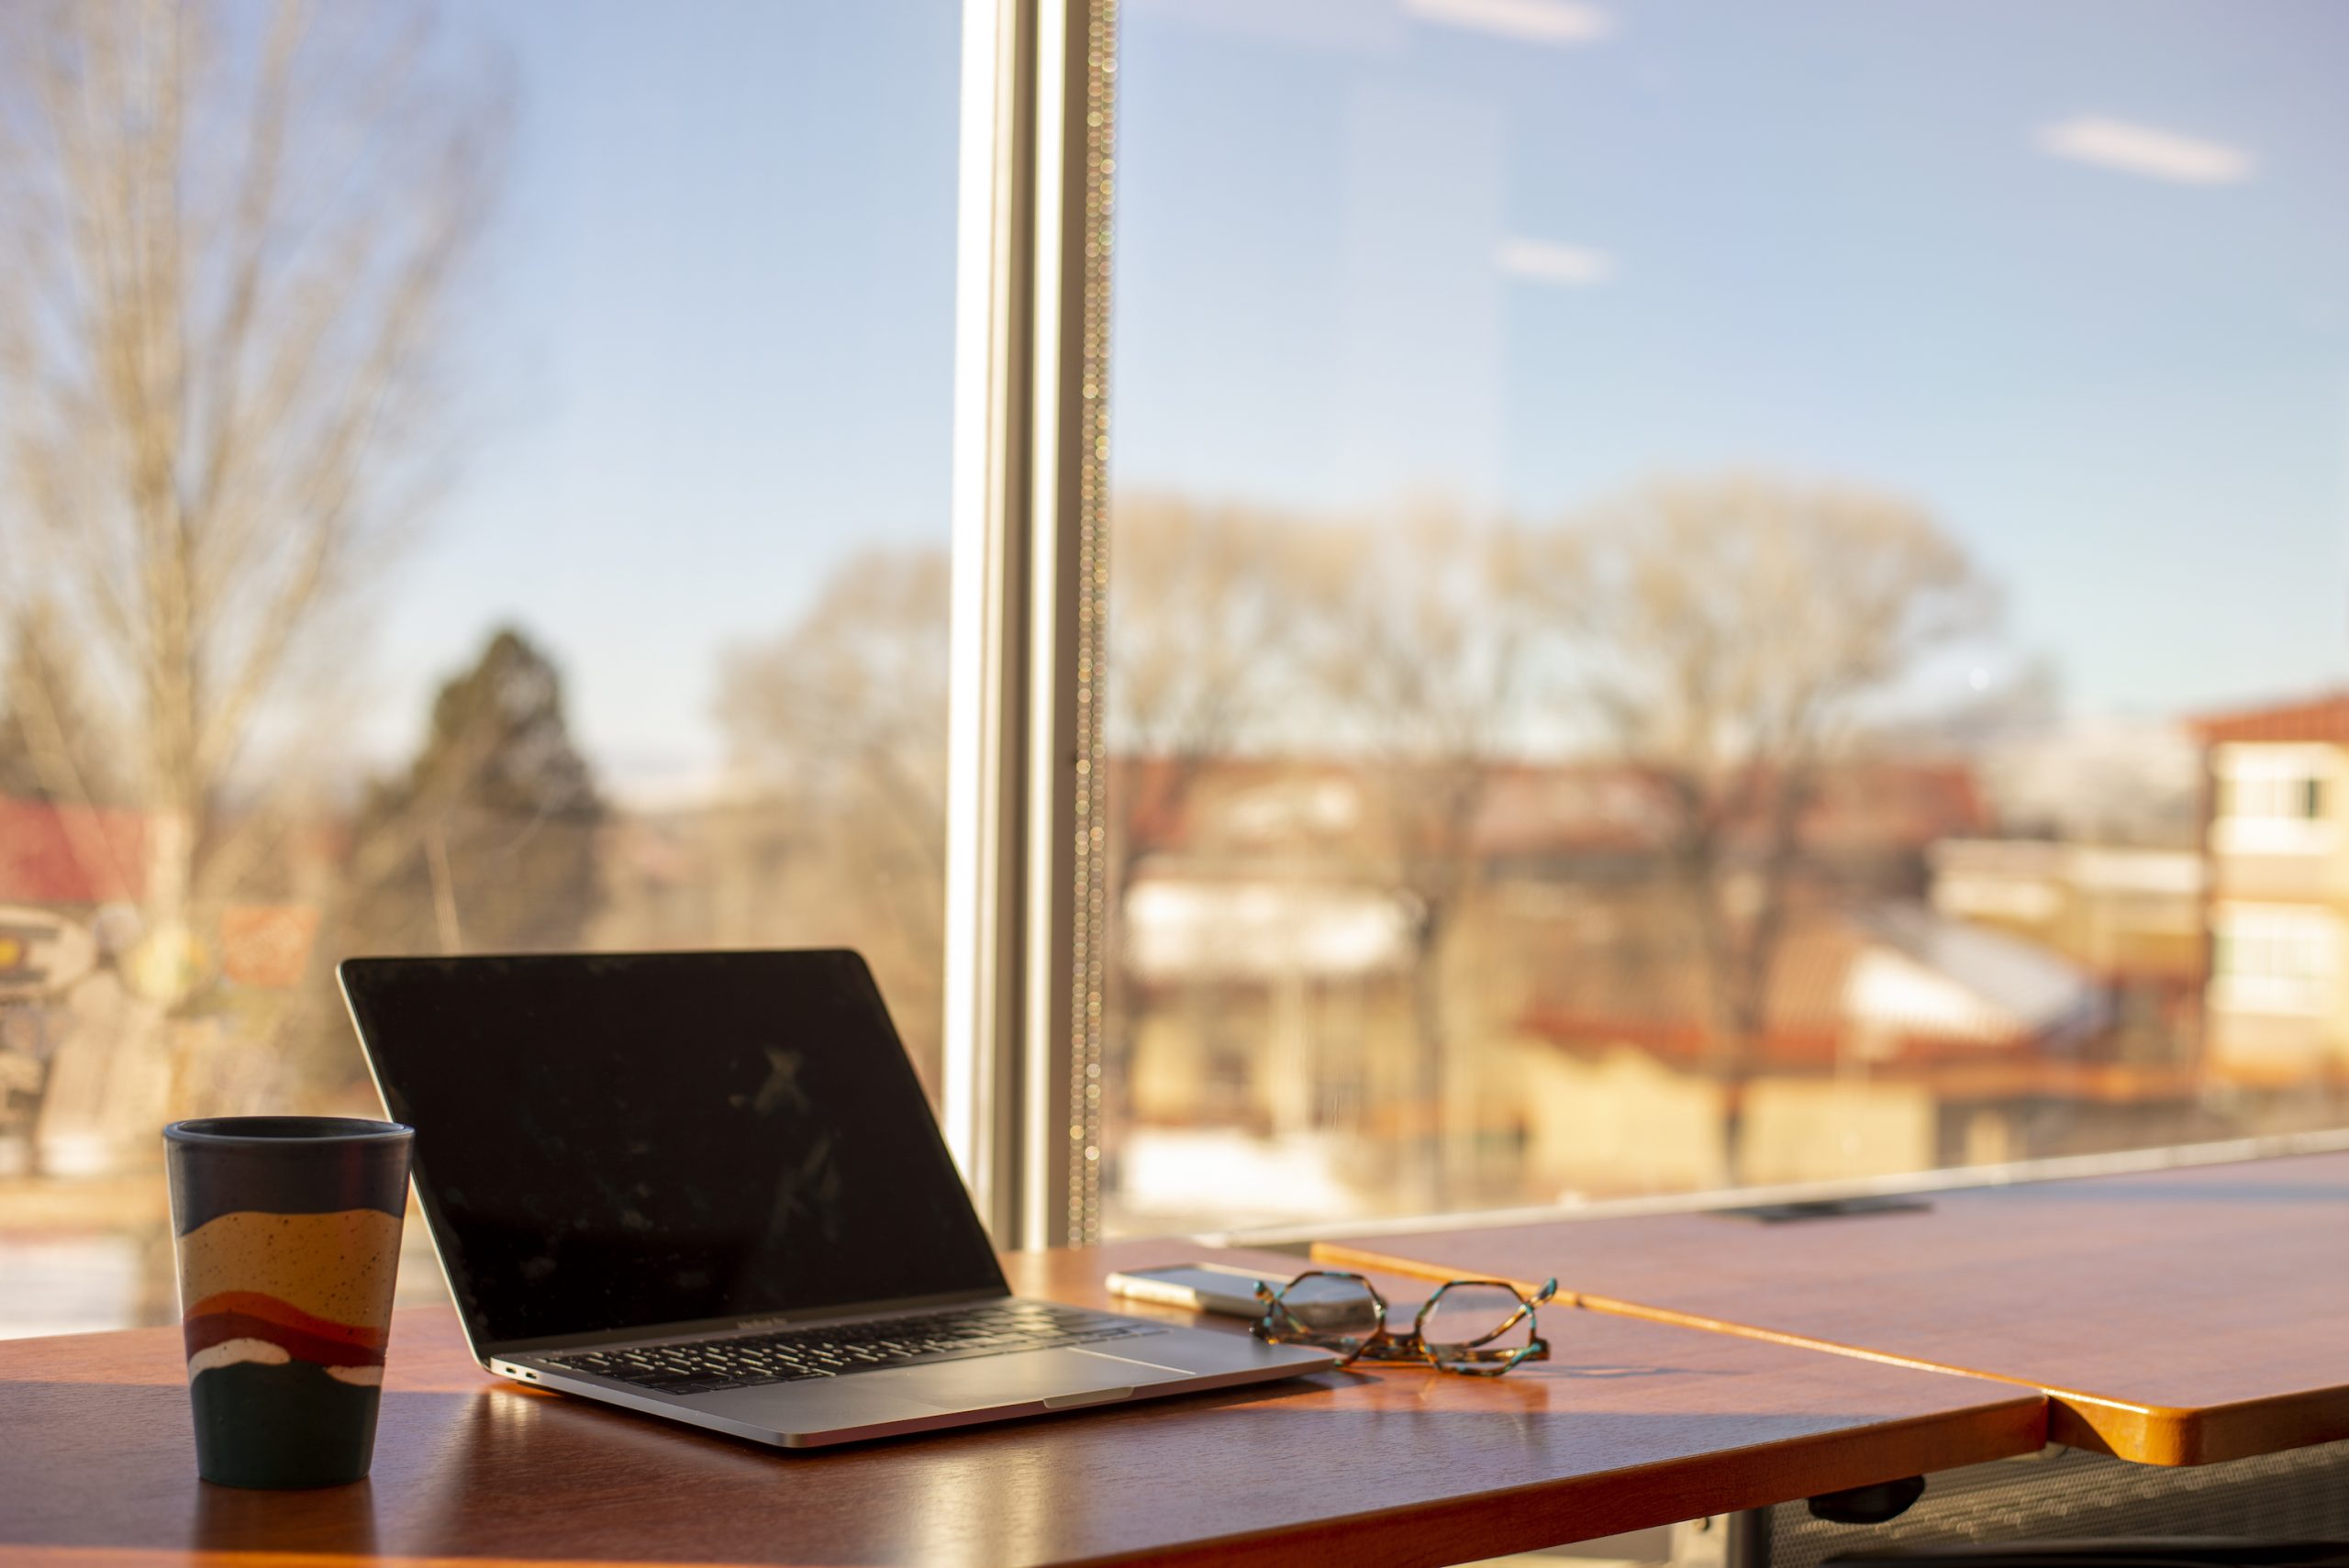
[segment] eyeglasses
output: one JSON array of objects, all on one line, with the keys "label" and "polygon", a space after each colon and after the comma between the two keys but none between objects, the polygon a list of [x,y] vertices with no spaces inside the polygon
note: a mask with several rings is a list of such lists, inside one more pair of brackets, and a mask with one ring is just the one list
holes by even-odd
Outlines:
[{"label": "eyeglasses", "polygon": [[1391,1333],[1386,1326],[1388,1304],[1368,1279],[1351,1273],[1309,1270],[1277,1288],[1259,1281],[1254,1291],[1264,1310],[1251,1330],[1266,1342],[1307,1344],[1341,1352],[1343,1365],[1359,1359],[1420,1363],[1464,1375],[1499,1376],[1525,1361],[1548,1359],[1550,1344],[1538,1335],[1534,1310],[1553,1299],[1558,1284],[1553,1277],[1529,1297],[1506,1282],[1456,1279],[1441,1286],[1425,1301],[1408,1334]]}]

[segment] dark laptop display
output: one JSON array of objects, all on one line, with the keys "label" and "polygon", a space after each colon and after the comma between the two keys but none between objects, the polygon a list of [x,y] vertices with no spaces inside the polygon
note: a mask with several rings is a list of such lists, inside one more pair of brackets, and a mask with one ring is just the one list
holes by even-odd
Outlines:
[{"label": "dark laptop display", "polygon": [[852,952],[791,952],[347,961],[341,974],[392,1117],[416,1126],[415,1169],[476,1346],[518,1346],[641,1326],[803,1315],[873,1303],[1003,1293],[1003,1279],[864,963]]}]

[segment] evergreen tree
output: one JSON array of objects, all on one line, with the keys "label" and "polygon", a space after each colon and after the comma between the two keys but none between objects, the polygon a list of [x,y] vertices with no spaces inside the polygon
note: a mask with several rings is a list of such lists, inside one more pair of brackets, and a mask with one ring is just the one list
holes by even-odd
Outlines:
[{"label": "evergreen tree", "polygon": [[607,812],[587,763],[572,742],[563,714],[559,672],[520,632],[508,628],[496,632],[474,667],[441,687],[429,734],[406,773],[373,790],[357,825],[351,933],[357,951],[550,951],[575,946],[601,897],[597,840]]}]

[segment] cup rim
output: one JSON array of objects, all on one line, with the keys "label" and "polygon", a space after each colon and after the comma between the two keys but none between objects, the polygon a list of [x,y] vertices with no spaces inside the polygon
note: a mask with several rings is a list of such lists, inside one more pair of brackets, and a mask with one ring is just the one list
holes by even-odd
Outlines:
[{"label": "cup rim", "polygon": [[412,1138],[412,1127],[391,1121],[322,1116],[264,1115],[193,1118],[169,1123],[162,1130],[166,1140],[211,1147],[282,1148],[303,1145],[391,1143]]}]

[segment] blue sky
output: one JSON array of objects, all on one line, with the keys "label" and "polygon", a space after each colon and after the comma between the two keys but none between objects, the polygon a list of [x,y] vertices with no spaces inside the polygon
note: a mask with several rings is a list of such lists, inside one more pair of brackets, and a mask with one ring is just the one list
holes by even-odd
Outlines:
[{"label": "blue sky", "polygon": [[376,639],[380,715],[371,746],[394,753],[413,743],[435,684],[472,659],[499,620],[518,622],[553,651],[564,669],[573,727],[602,772],[627,786],[669,789],[710,769],[720,743],[710,714],[720,648],[782,630],[843,554],[865,543],[946,539],[960,8],[947,0],[829,5],[703,0],[661,12],[624,0],[528,0],[486,12],[512,61],[519,104],[515,168],[473,315],[479,335],[467,350],[472,453],[458,488],[384,585]]},{"label": "blue sky", "polygon": [[[1424,0],[1416,8],[1133,0],[1126,39],[1116,420],[1120,480],[1220,485],[1294,499],[1368,503],[1404,488],[1455,490],[1544,515],[1656,473],[1753,463],[1880,484],[1930,504],[2009,588],[2014,642],[2054,657],[2076,705],[2149,713],[2309,685],[2341,673],[2349,639],[2349,104],[2333,72],[2349,52],[2349,10],[2320,4],[1962,3],[1575,6]],[[2243,177],[2194,183],[2195,161],[2146,131],[2241,153]],[[1545,48],[1508,22],[1581,13],[1598,36]],[[1495,261],[1511,240],[1549,247],[1573,263],[1531,278]]]},{"label": "blue sky", "polygon": [[[2328,76],[2349,53],[2349,10],[2317,0],[1943,0],[1577,5],[1566,0],[1127,0],[1121,83],[1113,455],[1118,482],[1332,507],[1433,491],[1548,516],[1655,473],[1756,464],[1899,490],[1932,506],[2009,589],[2012,646],[2053,657],[2075,708],[2152,714],[2309,688],[2349,665],[2349,99]],[[507,615],[541,634],[566,663],[578,727],[606,770],[643,781],[707,769],[716,650],[782,628],[844,552],[872,539],[944,540],[951,360],[957,15],[943,0],[674,7],[651,28],[641,6],[542,3],[498,10],[525,98],[520,158],[477,359],[491,395],[466,485],[394,581],[379,639],[396,717]]]}]

